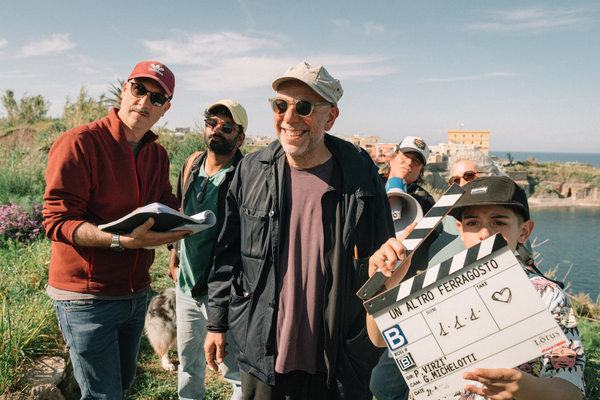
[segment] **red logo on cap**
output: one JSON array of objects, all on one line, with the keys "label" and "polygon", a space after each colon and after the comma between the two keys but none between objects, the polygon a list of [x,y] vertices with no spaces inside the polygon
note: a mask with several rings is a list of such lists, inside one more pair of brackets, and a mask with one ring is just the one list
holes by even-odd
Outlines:
[{"label": "red logo on cap", "polygon": [[417,147],[421,150],[424,150],[426,145],[425,144],[422,140],[418,139],[414,139],[414,143],[416,147]]}]

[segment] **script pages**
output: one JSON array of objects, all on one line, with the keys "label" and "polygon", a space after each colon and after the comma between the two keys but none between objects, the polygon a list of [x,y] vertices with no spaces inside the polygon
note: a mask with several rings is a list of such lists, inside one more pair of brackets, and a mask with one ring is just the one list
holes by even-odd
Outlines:
[{"label": "script pages", "polygon": [[151,230],[158,232],[168,232],[185,230],[189,230],[195,233],[211,227],[216,223],[216,216],[212,211],[208,210],[189,217],[160,203],[152,203],[136,210],[115,221],[97,226],[101,230],[112,233],[126,234],[131,232],[137,227],[141,225],[151,217],[156,221]]}]

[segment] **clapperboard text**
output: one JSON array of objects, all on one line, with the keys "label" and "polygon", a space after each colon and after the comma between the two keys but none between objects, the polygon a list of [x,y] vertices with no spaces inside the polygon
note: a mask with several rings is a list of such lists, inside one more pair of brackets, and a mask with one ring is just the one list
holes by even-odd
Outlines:
[{"label": "clapperboard text", "polygon": [[445,362],[445,357],[426,364],[419,369],[412,371],[416,380],[410,383],[411,387],[422,383],[418,380],[421,379],[426,383],[432,380],[438,379],[447,374],[461,369],[477,361],[478,361],[473,353],[470,354],[452,362],[448,363]]},{"label": "clapperboard text", "polygon": [[[498,269],[498,264],[493,258],[465,272],[451,280],[437,286],[436,288],[428,290],[413,299],[408,300],[405,304],[406,309],[405,312],[410,312],[423,306],[427,306],[427,303],[434,301],[436,292],[443,296],[451,292],[482,277],[485,277],[489,272]],[[388,312],[393,319],[403,315],[401,307],[395,307]],[[425,311],[428,314],[438,311],[435,308]],[[482,282],[477,288],[485,287],[487,282]]]}]

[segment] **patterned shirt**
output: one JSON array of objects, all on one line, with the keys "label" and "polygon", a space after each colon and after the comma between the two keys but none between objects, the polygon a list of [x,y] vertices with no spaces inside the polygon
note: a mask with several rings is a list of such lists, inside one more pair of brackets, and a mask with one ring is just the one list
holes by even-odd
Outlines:
[{"label": "patterned shirt", "polygon": [[[557,284],[537,274],[525,269],[529,279],[567,338],[567,344],[537,358],[521,365],[517,369],[543,379],[554,378],[558,377],[564,379],[578,387],[584,395],[584,388],[583,371],[586,361],[573,310],[569,298]],[[470,392],[460,391],[451,396],[445,397],[439,400],[483,400],[488,398]],[[484,387],[479,382],[470,382],[475,386]],[[413,398],[411,393],[409,400]]]}]

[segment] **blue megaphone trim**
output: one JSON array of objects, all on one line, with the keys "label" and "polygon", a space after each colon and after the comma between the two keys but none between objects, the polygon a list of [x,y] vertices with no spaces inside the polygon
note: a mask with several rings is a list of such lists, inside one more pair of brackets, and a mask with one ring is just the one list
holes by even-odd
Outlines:
[{"label": "blue megaphone trim", "polygon": [[406,182],[403,178],[393,177],[388,179],[385,185],[385,190],[387,194],[391,189],[399,189],[405,193],[406,193],[407,187]]}]

